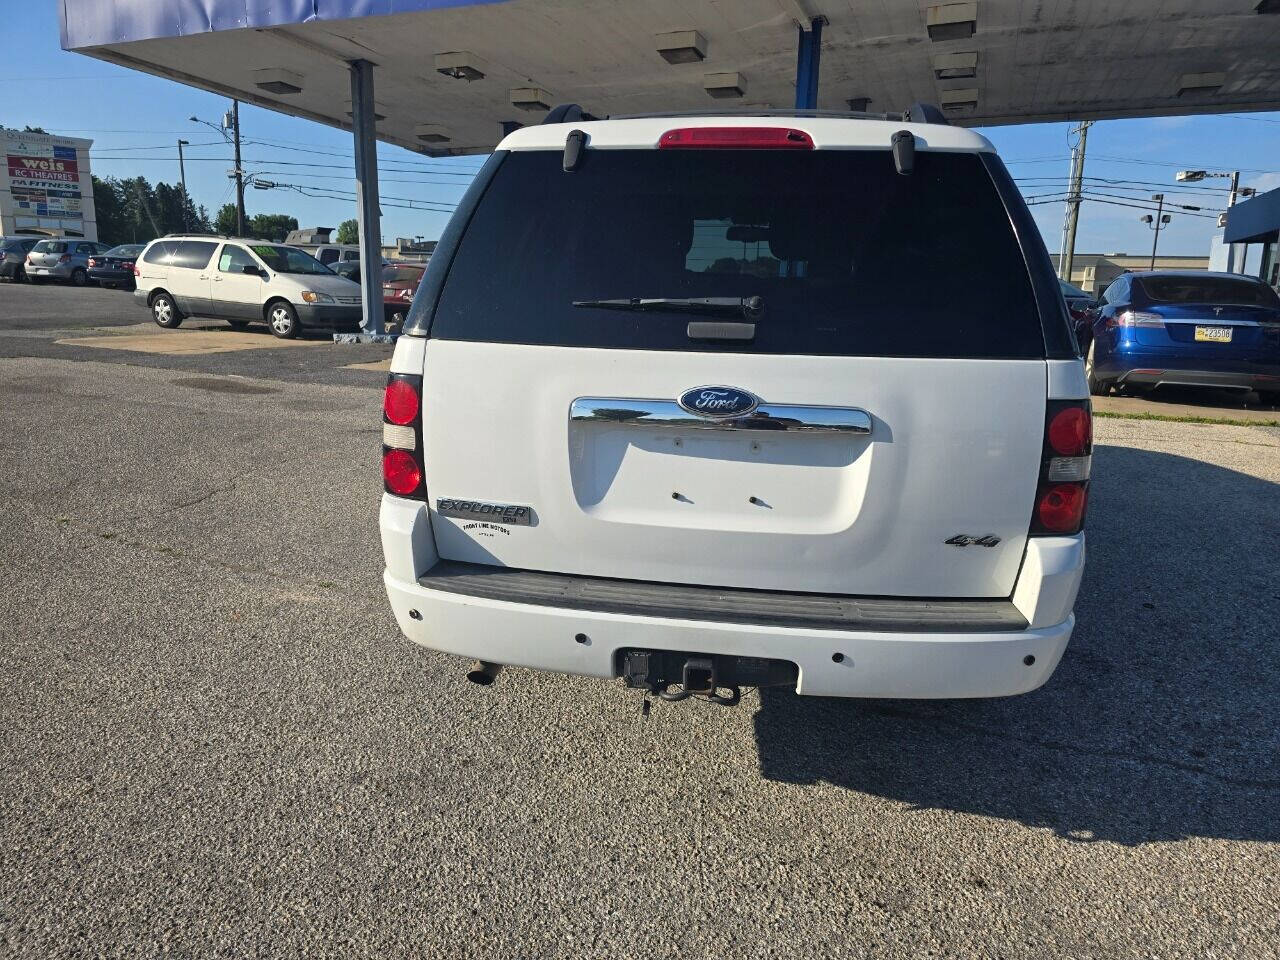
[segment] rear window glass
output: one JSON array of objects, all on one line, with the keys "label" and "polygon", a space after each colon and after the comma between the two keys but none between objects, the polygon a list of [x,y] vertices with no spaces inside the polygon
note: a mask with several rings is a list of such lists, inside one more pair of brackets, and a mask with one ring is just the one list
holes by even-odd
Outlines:
[{"label": "rear window glass", "polygon": [[107,251],[105,255],[111,257],[130,258],[136,257],[143,248],[142,244],[130,244],[126,245],[120,245],[112,248]]},{"label": "rear window glass", "polygon": [[1138,281],[1151,301],[1174,303],[1201,303],[1274,307],[1280,307],[1280,299],[1273,290],[1264,284],[1221,277],[1160,276],[1156,277],[1143,277]]},{"label": "rear window glass", "polygon": [[383,283],[394,283],[398,282],[417,283],[421,278],[424,272],[424,268],[411,266],[391,266],[384,267],[382,277]]},{"label": "rear window glass", "polygon": [[[1025,261],[993,183],[977,155],[918,152],[913,176],[898,176],[888,151],[773,151],[591,150],[577,172],[564,173],[560,151],[516,153],[504,159],[465,232],[441,293],[429,335],[447,339],[662,350],[932,357],[1044,357],[1043,335]],[[644,298],[756,297],[765,303],[752,341],[693,341],[687,335],[690,313],[575,307],[573,301]]]},{"label": "rear window glass", "polygon": [[33,251],[40,253],[65,253],[68,249],[68,245],[66,242],[50,241],[40,241],[34,246]]},{"label": "rear window glass", "polygon": [[159,263],[171,266],[192,269],[204,269],[208,264],[218,243],[202,241],[177,241],[161,240],[153,243],[144,256],[144,260],[149,263]]}]

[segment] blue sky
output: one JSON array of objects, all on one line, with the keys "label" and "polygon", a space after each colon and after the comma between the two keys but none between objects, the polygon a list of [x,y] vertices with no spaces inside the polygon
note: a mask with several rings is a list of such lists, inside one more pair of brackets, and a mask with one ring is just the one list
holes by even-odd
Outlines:
[{"label": "blue sky", "polygon": [[[11,95],[0,102],[0,123],[10,127],[39,126],[57,134],[93,138],[92,163],[95,174],[178,181],[176,140],[187,139],[187,183],[194,200],[213,210],[235,197],[226,171],[232,166],[229,148],[216,131],[187,120],[192,115],[217,123],[230,104],[225,98],[60,50],[56,3],[24,3],[20,17],[8,10],[0,45],[0,78]],[[1139,219],[1145,211],[1116,203],[1148,203],[1151,193],[1163,191],[1171,201],[1206,208],[1224,208],[1227,195],[1225,179],[1180,186],[1173,181],[1177,169],[1241,170],[1241,184],[1262,190],[1280,187],[1280,112],[1263,114],[1101,121],[1090,129],[1085,173],[1090,191],[1109,203],[1087,202],[1082,206],[1076,250],[1081,253],[1150,252],[1151,232]],[[343,131],[249,106],[241,106],[245,167],[279,183],[293,183],[311,192],[352,191],[350,135]],[[456,203],[481,157],[433,159],[379,143],[384,237],[438,237],[449,215],[422,206]],[[1028,198],[1050,252],[1058,251],[1063,213],[1060,198],[1069,168],[1069,123],[990,127],[982,130],[995,144]],[[292,213],[304,225],[333,225],[354,215],[354,201],[281,190],[246,192],[247,211]],[[1175,209],[1172,223],[1160,234],[1161,253],[1205,255],[1216,227],[1214,219]]]}]

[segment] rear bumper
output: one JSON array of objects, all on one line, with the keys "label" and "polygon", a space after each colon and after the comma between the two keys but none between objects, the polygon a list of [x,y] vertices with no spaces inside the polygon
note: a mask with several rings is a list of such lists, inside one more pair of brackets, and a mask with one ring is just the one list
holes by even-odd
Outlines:
[{"label": "rear bumper", "polygon": [[1012,601],[1026,626],[1019,629],[899,631],[881,628],[833,629],[716,621],[510,601],[425,587],[443,578],[421,577],[439,564],[424,505],[418,503],[384,495],[380,523],[387,564],[384,581],[396,619],[407,638],[424,646],[465,657],[524,667],[607,678],[617,676],[619,651],[636,648],[785,660],[798,666],[798,694],[823,696],[918,698],[996,697],[1024,693],[1041,686],[1055,670],[1075,625],[1072,610],[1084,563],[1084,537],[1032,539]]},{"label": "rear bumper", "polygon": [[40,279],[69,280],[75,267],[72,263],[53,266],[26,266],[25,270],[28,276]]},{"label": "rear bumper", "polygon": [[135,277],[132,271],[92,268],[87,271],[88,278],[101,283],[116,283],[128,286],[134,283]]},{"label": "rear bumper", "polygon": [[1248,390],[1253,389],[1280,390],[1280,362],[1242,358],[1209,359],[1202,357],[1179,356],[1164,352],[1127,351],[1114,354],[1098,365],[1097,376],[1121,384],[1152,386],[1170,385],[1195,386]]}]

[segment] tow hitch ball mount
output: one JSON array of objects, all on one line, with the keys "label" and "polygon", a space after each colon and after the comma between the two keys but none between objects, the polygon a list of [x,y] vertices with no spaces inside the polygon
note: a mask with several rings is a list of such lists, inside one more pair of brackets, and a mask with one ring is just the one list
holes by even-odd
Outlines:
[{"label": "tow hitch ball mount", "polygon": [[667,674],[671,672],[669,658],[660,658],[650,651],[631,650],[624,654],[622,676],[627,686],[644,689],[669,702],[677,702],[695,695],[728,707],[737,704],[742,697],[738,685],[721,682],[713,659],[709,657],[691,657],[684,660],[678,681],[669,679]]}]

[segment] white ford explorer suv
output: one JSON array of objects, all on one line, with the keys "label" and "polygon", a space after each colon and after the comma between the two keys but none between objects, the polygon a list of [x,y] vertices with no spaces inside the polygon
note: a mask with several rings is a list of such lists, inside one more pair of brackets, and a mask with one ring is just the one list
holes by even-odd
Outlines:
[{"label": "white ford explorer suv", "polygon": [[507,135],[469,189],[429,265],[396,348],[384,400],[382,535],[386,588],[399,626],[413,642],[478,661],[468,676],[488,684],[505,664],[614,679],[673,700],[695,695],[733,704],[742,686],[782,685],[805,695],[913,698],[992,697],[1033,691],[1051,676],[1069,640],[1085,555],[1083,527],[1091,458],[1090,397],[1058,284],[1036,227],[991,143],[916,106],[905,118],[869,119],[815,115],[669,116],[542,124]]}]

